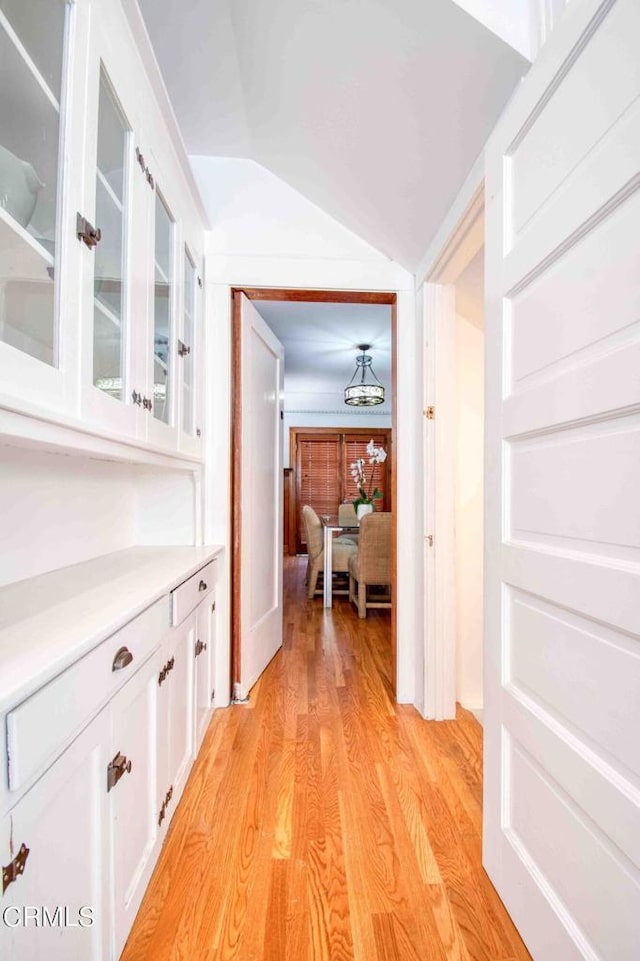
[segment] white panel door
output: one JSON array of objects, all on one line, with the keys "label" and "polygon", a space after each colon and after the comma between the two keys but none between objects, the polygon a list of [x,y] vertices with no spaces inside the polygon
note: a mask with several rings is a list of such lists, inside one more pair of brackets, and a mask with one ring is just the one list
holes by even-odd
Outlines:
[{"label": "white panel door", "polygon": [[637,0],[580,0],[569,5],[560,24],[491,138],[486,156],[487,279],[487,442],[485,730],[485,866],[536,961],[638,961],[640,946],[640,378],[640,5]]},{"label": "white panel door", "polygon": [[241,637],[240,680],[235,696],[245,697],[282,643],[282,447],[281,394],[283,382],[284,354],[283,348],[249,300],[241,294],[242,437],[241,506]]}]

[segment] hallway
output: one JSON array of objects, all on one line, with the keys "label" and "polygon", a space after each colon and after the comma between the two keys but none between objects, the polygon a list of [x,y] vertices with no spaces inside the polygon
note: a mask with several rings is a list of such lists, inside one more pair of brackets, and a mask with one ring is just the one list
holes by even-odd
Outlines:
[{"label": "hallway", "polygon": [[481,730],[474,717],[461,709],[455,723],[424,722],[412,706],[394,705],[390,695],[389,611],[373,611],[361,622],[345,597],[334,598],[334,609],[324,612],[319,598],[307,602],[304,589],[305,558],[285,558],[285,643],[251,693],[250,704],[217,711],[214,717],[121,961],[305,961],[311,959],[386,961],[524,961],[530,957],[481,867]]}]

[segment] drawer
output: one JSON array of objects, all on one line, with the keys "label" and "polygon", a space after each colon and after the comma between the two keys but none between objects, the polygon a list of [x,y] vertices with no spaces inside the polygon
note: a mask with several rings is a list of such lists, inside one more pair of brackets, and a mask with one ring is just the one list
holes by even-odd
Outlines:
[{"label": "drawer", "polygon": [[201,569],[172,591],[172,615],[171,620],[172,626],[177,626],[188,616],[203,599],[212,593],[215,585],[215,559]]},{"label": "drawer", "polygon": [[124,683],[148,658],[161,641],[169,627],[166,596],[158,601],[7,714],[7,736],[9,783],[10,790],[17,791],[48,765]]}]

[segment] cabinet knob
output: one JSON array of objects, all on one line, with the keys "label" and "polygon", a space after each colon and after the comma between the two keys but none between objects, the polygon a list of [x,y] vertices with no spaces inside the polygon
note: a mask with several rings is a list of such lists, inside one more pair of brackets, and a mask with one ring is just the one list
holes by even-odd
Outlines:
[{"label": "cabinet knob", "polygon": [[24,873],[26,863],[30,850],[23,841],[18,852],[14,858],[9,864],[2,867],[2,895],[7,889],[18,877]]},{"label": "cabinet knob", "polygon": [[109,764],[107,770],[107,789],[108,793],[114,787],[125,773],[131,773],[132,767],[132,762],[124,755],[118,752],[114,758]]},{"label": "cabinet knob", "polygon": [[141,394],[135,390],[133,390],[132,395],[132,401],[134,405],[141,406],[143,398]]},{"label": "cabinet knob", "polygon": [[199,592],[205,591],[209,588],[207,584],[204,580],[200,580],[199,585]]},{"label": "cabinet knob", "polygon": [[115,672],[123,669],[133,662],[133,655],[126,646],[122,646],[115,654],[112,666],[112,671]]}]

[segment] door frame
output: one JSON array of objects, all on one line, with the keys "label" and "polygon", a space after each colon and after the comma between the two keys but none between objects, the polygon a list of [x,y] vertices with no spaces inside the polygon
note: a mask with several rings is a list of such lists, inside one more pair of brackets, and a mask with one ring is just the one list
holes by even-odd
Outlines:
[{"label": "door frame", "polygon": [[[425,490],[424,567],[425,574],[424,669],[425,717],[436,720],[453,719],[456,715],[456,609],[455,546],[456,401],[454,372],[456,363],[455,346],[456,322],[455,299],[455,281],[484,245],[484,166],[482,158],[474,167],[454,203],[417,276],[417,290],[422,296],[423,348],[425,360],[424,393],[424,446],[426,466]],[[432,420],[429,415],[430,407],[435,412]],[[438,376],[441,371],[449,372],[447,376]]]},{"label": "door frame", "polygon": [[231,690],[234,697],[240,680],[241,648],[241,538],[242,528],[241,505],[241,460],[242,456],[241,403],[242,368],[241,345],[241,293],[251,300],[266,300],[287,302],[346,303],[388,305],[391,309],[392,374],[391,378],[392,414],[391,443],[391,508],[393,516],[392,533],[392,593],[391,640],[392,662],[391,686],[395,698],[397,683],[397,480],[396,445],[397,431],[397,399],[396,395],[397,373],[397,293],[393,291],[369,291],[256,287],[232,285],[230,289],[231,303],[231,472],[230,485],[232,496],[231,527],[231,666]]}]

